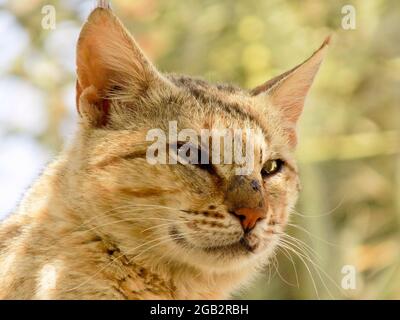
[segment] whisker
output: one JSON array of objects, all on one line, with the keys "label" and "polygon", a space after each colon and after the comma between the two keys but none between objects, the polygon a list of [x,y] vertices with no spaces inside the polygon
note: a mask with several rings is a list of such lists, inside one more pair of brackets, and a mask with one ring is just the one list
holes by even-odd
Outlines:
[{"label": "whisker", "polygon": [[105,214],[98,215],[84,222],[86,224],[91,221],[101,218],[109,217],[117,215],[117,214],[135,212],[145,210],[151,210],[157,208],[167,210],[179,211],[184,212],[182,209],[171,207],[162,206],[154,205],[127,205],[125,206],[121,206],[110,210],[105,213],[110,212],[117,210],[124,209],[131,209],[129,210],[122,210],[118,212],[108,215],[103,215]]},{"label": "whisker", "polygon": [[285,243],[288,245],[293,245],[297,248],[299,249],[298,255],[299,257],[302,256],[307,261],[311,263],[311,267],[312,266],[324,287],[332,299],[333,299],[333,297],[330,291],[320,273],[319,268],[315,267],[318,266],[310,257],[304,250],[303,248],[299,247],[298,248],[295,244],[288,242]]},{"label": "whisker", "polygon": [[293,241],[295,246],[300,250],[302,250],[306,252],[312,256],[315,259],[320,261],[321,259],[321,258],[315,250],[301,240],[287,234],[283,234],[282,236],[284,239]]},{"label": "whisker", "polygon": [[320,299],[319,293],[314,279],[314,278],[310,269],[308,265],[305,261],[303,257],[294,249],[287,244],[281,242],[282,239],[280,239],[279,244],[280,246],[284,247],[290,251],[291,251],[297,256],[298,256],[305,266],[310,276],[314,290],[318,299],[319,301]]},{"label": "whisker", "polygon": [[[158,208],[166,210],[171,210],[179,212],[183,212],[182,209],[164,206],[154,205],[134,205],[130,204],[130,205],[119,206],[109,210],[101,214],[91,218],[84,221],[79,225],[72,229],[71,232],[63,237],[59,238],[57,242],[47,248],[50,249],[58,245],[59,241],[68,239],[74,237],[76,232],[83,227],[88,225],[89,223],[94,221],[94,220],[103,218],[110,217],[124,213],[128,213],[141,211],[146,210],[151,210],[155,208]],[[116,210],[120,210],[126,208],[132,208],[128,211],[121,211],[110,214],[106,214]],[[88,230],[81,230],[84,232],[92,231],[101,227],[97,226]],[[108,224],[119,223],[117,222],[111,222]],[[143,217],[142,220],[149,219],[144,217]],[[139,217],[135,218],[139,220]],[[158,218],[159,220],[163,218]],[[153,219],[156,219],[154,216]],[[177,220],[177,222],[179,221],[181,220]]]},{"label": "whisker", "polygon": [[312,215],[301,213],[293,209],[292,212],[293,210],[292,214],[295,215],[305,218],[318,218],[327,216],[335,212],[343,204],[346,197],[347,196],[343,196],[342,198],[336,206],[328,211],[324,213],[317,215]]},{"label": "whisker", "polygon": [[287,224],[287,225],[298,229],[304,232],[311,238],[313,238],[327,244],[331,246],[338,247],[339,245],[328,241],[317,236],[312,234],[311,232],[304,228],[298,225],[290,223]]},{"label": "whisker", "polygon": [[162,218],[150,217],[148,217],[144,218],[128,218],[122,219],[99,225],[84,231],[85,232],[93,231],[94,230],[107,226],[116,224],[124,222],[139,221],[155,220],[164,221],[174,221],[169,223],[178,223],[183,221],[170,219]]},{"label": "whisker", "polygon": [[191,221],[189,220],[181,221],[177,220],[179,221],[175,221],[162,224],[153,226],[145,229],[140,232],[143,233],[147,231],[159,228],[170,225],[179,224],[186,224],[186,223]]},{"label": "whisker", "polygon": [[312,260],[309,256],[305,254],[305,255],[302,256],[309,261],[315,270],[325,288],[331,297],[333,298],[333,297],[330,291],[322,277],[321,272],[326,278],[328,280],[337,288],[339,292],[345,296],[347,296],[334,280],[333,280],[323,268]]},{"label": "whisker", "polygon": [[290,254],[290,252],[288,252],[286,248],[282,247],[279,247],[277,248],[283,250],[281,251],[290,261],[293,267],[295,275],[296,280],[297,288],[299,288],[299,279],[296,266],[294,261]]},{"label": "whisker", "polygon": [[277,258],[275,256],[276,266],[276,271],[280,279],[285,283],[290,286],[294,287],[295,285],[285,279],[281,274],[279,270],[279,262]]},{"label": "whisker", "polygon": [[[201,233],[201,231],[196,231],[192,232],[185,232],[185,233],[173,236],[169,235],[169,240],[171,240],[184,239],[186,236],[196,234]],[[163,241],[159,243],[157,243],[154,245],[153,245],[141,252],[137,255],[128,260],[128,263],[130,263],[134,260],[133,259],[137,258],[143,254],[143,253],[147,252],[151,249],[166,242],[167,241]],[[127,254],[129,255],[129,254],[130,249]]]}]

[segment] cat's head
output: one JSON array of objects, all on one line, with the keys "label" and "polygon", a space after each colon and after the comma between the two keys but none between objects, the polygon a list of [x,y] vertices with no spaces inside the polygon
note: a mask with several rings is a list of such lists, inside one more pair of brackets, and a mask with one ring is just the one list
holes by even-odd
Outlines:
[{"label": "cat's head", "polygon": [[[250,91],[227,85],[214,85],[198,79],[182,76],[161,74],[149,61],[128,32],[110,10],[98,8],[91,14],[80,35],[77,50],[77,105],[81,120],[78,138],[71,154],[73,165],[70,165],[70,183],[74,189],[79,207],[94,229],[135,257],[150,255],[155,258],[212,269],[236,268],[266,258],[275,248],[297,198],[299,183],[293,152],[296,145],[296,124],[303,108],[305,98],[324,55],[328,40],[307,61]],[[239,173],[244,164],[234,160],[236,144],[231,148],[226,141],[218,148],[205,147],[201,136],[204,129],[211,131],[227,129],[224,134],[242,132],[238,139],[245,145],[251,141],[250,157],[246,158],[249,172]],[[199,144],[189,150],[211,159],[216,148],[225,156],[234,155],[231,162],[191,164],[174,163],[169,156],[184,147],[187,140],[187,129],[198,137]],[[164,164],[153,163],[154,158],[149,158],[149,149],[157,141],[162,142],[156,152],[152,149],[152,155],[168,161]],[[164,132],[166,140],[159,138],[151,141],[154,132]],[[217,137],[207,137],[210,147]],[[175,124],[178,136],[171,132]],[[239,154],[243,155],[245,149],[240,149]]]}]

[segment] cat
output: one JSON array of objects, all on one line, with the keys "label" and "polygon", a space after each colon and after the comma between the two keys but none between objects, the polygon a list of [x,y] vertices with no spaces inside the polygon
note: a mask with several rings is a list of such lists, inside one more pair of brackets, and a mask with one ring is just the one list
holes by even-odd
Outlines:
[{"label": "cat", "polygon": [[[329,37],[307,61],[250,91],[226,84],[211,84],[199,78],[160,73],[144,54],[128,31],[109,8],[98,7],[93,10],[81,31],[77,46],[77,70],[76,103],[79,116],[79,126],[72,142],[48,167],[27,193],[15,213],[9,216],[0,226],[0,299],[227,299],[237,290],[249,284],[273,255],[284,233],[290,212],[296,202],[299,190],[299,178],[293,153],[297,144],[296,125],[302,111],[305,99],[325,54]],[[146,160],[147,132],[155,127],[167,131],[169,121],[176,121],[179,129],[226,128],[252,129],[254,133],[254,165],[250,175],[235,175],[236,164],[151,164]]]}]

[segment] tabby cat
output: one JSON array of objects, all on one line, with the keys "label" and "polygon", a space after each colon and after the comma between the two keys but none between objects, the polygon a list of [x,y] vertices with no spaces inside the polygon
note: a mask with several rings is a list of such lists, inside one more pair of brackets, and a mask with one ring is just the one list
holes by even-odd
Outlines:
[{"label": "tabby cat", "polygon": [[[77,70],[76,103],[80,117],[78,129],[73,141],[44,172],[27,193],[16,212],[6,219],[0,227],[0,299],[226,299],[236,290],[249,283],[273,255],[297,198],[299,187],[299,179],[293,154],[296,146],[296,123],[302,111],[306,96],[324,56],[329,39],[305,62],[250,91],[226,84],[211,84],[198,78],[160,73],[142,52],[133,38],[109,8],[98,7],[90,15],[81,32],[77,46]],[[149,129],[159,128],[168,132],[169,121],[176,121],[179,129],[250,128],[254,134],[254,170],[248,175],[235,175],[236,164],[150,164],[145,157],[149,143],[146,138]]]}]

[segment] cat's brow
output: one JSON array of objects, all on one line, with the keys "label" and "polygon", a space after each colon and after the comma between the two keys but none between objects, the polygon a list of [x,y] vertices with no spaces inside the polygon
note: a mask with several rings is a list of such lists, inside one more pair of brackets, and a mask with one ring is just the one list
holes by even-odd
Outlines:
[{"label": "cat's brow", "polygon": [[223,112],[243,120],[249,120],[258,126],[266,136],[268,131],[265,125],[258,115],[253,113],[248,110],[244,110],[242,106],[238,103],[230,101],[225,101],[222,96],[211,95],[206,91],[197,87],[189,88],[194,97],[203,104],[211,104]]},{"label": "cat's brow", "polygon": [[99,167],[102,168],[115,163],[121,160],[126,160],[138,158],[146,158],[146,154],[147,150],[146,149],[144,150],[137,150],[133,151],[123,154],[111,156],[96,163],[95,166],[99,168]]}]

